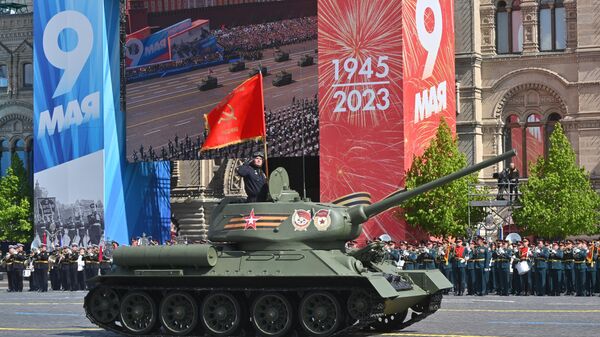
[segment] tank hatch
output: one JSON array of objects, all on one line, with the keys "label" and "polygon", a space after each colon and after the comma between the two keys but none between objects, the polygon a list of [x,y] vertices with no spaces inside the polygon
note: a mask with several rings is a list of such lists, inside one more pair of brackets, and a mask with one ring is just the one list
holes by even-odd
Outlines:
[{"label": "tank hatch", "polygon": [[290,202],[299,201],[300,199],[298,192],[290,189],[289,178],[287,171],[283,167],[279,167],[271,173],[269,180],[269,192],[271,197],[273,201],[278,202]]}]

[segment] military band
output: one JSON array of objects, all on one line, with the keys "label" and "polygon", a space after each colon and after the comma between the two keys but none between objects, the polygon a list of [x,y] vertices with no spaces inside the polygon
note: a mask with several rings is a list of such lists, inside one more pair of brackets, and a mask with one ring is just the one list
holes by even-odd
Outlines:
[{"label": "military band", "polygon": [[600,293],[599,249],[600,242],[580,240],[574,242],[570,240],[551,242],[539,239],[533,247],[526,238],[518,242],[499,240],[491,244],[479,236],[475,240],[468,242],[458,239],[452,242],[445,240],[438,243],[430,242],[422,242],[418,245],[412,245],[407,242],[401,242],[398,246],[391,242],[387,245],[386,258],[392,260],[399,269],[407,270],[422,269],[426,270],[439,269],[453,285],[453,292],[455,296],[470,295],[477,295],[481,296],[492,293],[502,296],[517,295],[558,296],[562,295],[593,296]]}]

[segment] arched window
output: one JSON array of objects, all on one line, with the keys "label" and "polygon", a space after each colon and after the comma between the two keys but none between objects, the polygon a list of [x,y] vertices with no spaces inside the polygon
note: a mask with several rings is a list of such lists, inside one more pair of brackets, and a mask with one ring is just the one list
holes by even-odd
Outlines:
[{"label": "arched window", "polygon": [[8,66],[3,64],[0,64],[0,88],[4,88],[8,87],[8,79],[9,81],[8,74]]},{"label": "arched window", "polygon": [[520,0],[515,0],[511,1],[498,1],[496,9],[496,49],[498,54],[519,53],[523,51],[523,23],[520,5]]},{"label": "arched window", "polygon": [[0,140],[0,173],[2,177],[6,174],[6,170],[10,167],[11,159],[10,145],[8,141],[4,140]]},{"label": "arched window", "polygon": [[505,121],[504,140],[505,150],[514,149],[517,151],[517,156],[512,159],[516,167],[521,172],[521,176],[526,177],[531,170],[531,166],[541,157],[546,157],[548,148],[548,137],[554,129],[555,124],[562,118],[558,113],[551,113],[545,121],[542,115],[536,113],[532,113],[527,116],[524,124],[519,123],[520,119],[518,115],[514,114],[509,115]]},{"label": "arched window", "polygon": [[563,0],[540,0],[539,11],[539,31],[540,51],[555,51],[564,50],[566,47],[566,14],[563,2]]},{"label": "arched window", "polygon": [[18,139],[14,144],[14,148],[12,149],[17,155],[22,162],[24,167],[27,165],[25,147],[25,143],[23,139]]},{"label": "arched window", "polygon": [[33,85],[33,65],[30,63],[25,63],[23,66],[23,86],[26,87],[32,87]]}]

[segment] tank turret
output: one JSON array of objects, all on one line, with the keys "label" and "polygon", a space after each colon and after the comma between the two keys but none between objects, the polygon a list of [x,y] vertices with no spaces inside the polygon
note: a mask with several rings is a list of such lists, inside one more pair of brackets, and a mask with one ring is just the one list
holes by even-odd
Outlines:
[{"label": "tank turret", "polygon": [[476,164],[411,190],[400,190],[373,204],[348,207],[333,203],[324,203],[302,200],[297,192],[290,189],[288,176],[284,169],[278,168],[270,175],[269,188],[272,202],[260,203],[231,203],[228,199],[221,203],[213,212],[214,216],[209,228],[208,239],[213,242],[230,242],[242,249],[340,249],[345,243],[358,237],[362,230],[362,224],[371,218],[413,197],[507,159],[515,154],[512,150],[501,155]]}]

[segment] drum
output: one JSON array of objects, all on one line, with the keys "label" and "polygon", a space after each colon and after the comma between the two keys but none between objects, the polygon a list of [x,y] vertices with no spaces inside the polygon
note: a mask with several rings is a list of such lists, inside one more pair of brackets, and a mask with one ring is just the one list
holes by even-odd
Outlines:
[{"label": "drum", "polygon": [[516,268],[518,272],[519,275],[522,275],[528,272],[529,272],[530,268],[527,262],[526,261],[522,261],[516,264]]}]

